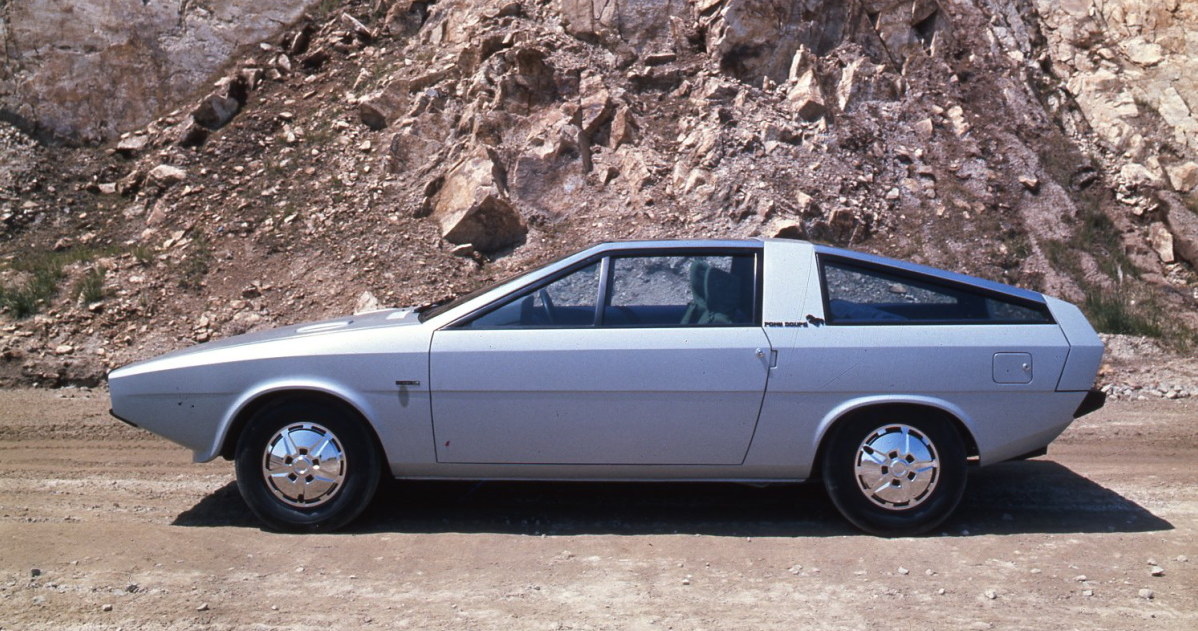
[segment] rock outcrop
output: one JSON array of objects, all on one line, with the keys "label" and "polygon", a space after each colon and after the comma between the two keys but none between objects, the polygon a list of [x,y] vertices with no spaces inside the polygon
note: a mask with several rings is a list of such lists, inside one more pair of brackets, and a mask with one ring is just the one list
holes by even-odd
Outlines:
[{"label": "rock outcrop", "polygon": [[[1182,2],[990,0],[343,0],[247,49],[205,82],[139,111],[153,119],[97,148],[42,148],[0,123],[0,198],[0,281],[12,306],[0,310],[0,381],[64,383],[98,379],[99,369],[178,346],[266,326],[332,316],[368,294],[381,305],[418,304],[459,294],[602,239],[789,236],[848,246],[1041,290],[1079,303],[1111,304],[1119,325],[1169,331],[1198,330],[1198,200],[1198,160],[1191,138],[1193,6]],[[56,291],[30,299],[19,291],[38,278],[58,278]],[[30,252],[52,251],[48,270],[35,269]],[[29,93],[58,109],[74,105]],[[202,9],[188,2],[185,17]]]},{"label": "rock outcrop", "polygon": [[[315,0],[215,0],[201,3],[182,0],[143,2],[132,0],[25,0],[0,4],[0,113],[31,128],[70,140],[98,141],[146,124],[198,88],[226,66],[242,48],[274,35],[285,25],[295,22]],[[212,103],[216,119],[226,116],[229,103]]]},{"label": "rock outcrop", "polygon": [[[1198,4],[1181,0],[1036,0],[1039,20],[1013,22],[1013,28],[1001,32],[1012,40],[1022,38],[1032,46],[1021,51],[1035,55],[1034,42],[1042,37],[1045,45],[1038,61],[1051,67],[1052,76],[1061,84],[1049,98],[1060,104],[1066,124],[1075,128],[1080,124],[1093,130],[1097,152],[1118,174],[1119,198],[1136,215],[1138,231],[1151,239],[1153,221],[1162,218],[1180,243],[1198,243],[1198,234],[1192,227],[1198,220],[1191,209],[1198,208],[1198,166],[1194,162],[1198,148],[1198,40],[1193,35],[1198,28]],[[1159,192],[1173,190],[1180,196],[1180,203],[1161,204]],[[1198,266],[1198,254],[1181,246],[1181,257]],[[1076,116],[1068,111],[1075,104]]]}]

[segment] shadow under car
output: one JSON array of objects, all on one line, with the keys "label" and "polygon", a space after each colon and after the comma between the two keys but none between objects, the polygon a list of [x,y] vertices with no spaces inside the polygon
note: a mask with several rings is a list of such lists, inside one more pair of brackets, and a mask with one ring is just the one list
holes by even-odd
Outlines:
[{"label": "shadow under car", "polygon": [[[747,537],[817,537],[861,534],[841,518],[819,483],[754,486],[720,483],[473,482],[389,481],[384,482],[370,507],[343,532],[437,533],[441,532],[534,535],[618,534],[623,535],[681,534]],[[929,534],[950,536],[996,534],[1147,532],[1173,529],[1172,525],[1132,501],[1050,460],[1031,460],[1004,463],[972,471],[962,502],[951,518]],[[262,527],[241,498],[235,484],[230,482],[175,518],[173,525],[200,527]]]}]

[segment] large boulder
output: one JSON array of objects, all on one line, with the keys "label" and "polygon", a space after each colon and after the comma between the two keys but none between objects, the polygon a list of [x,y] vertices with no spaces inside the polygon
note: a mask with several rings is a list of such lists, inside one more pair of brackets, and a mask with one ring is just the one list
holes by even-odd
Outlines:
[{"label": "large boulder", "polygon": [[1165,219],[1172,236],[1173,248],[1176,254],[1187,261],[1192,265],[1198,266],[1198,214],[1180,199],[1176,194],[1167,193],[1161,196],[1165,202],[1166,214]]},{"label": "large boulder", "polygon": [[898,97],[903,89],[900,79],[896,74],[887,71],[886,65],[872,63],[864,57],[857,57],[842,72],[837,88],[837,106],[844,111],[848,111],[863,101],[882,100],[892,100]]},{"label": "large boulder", "polygon": [[814,69],[807,69],[795,82],[787,94],[787,101],[791,108],[801,118],[808,121],[814,121],[824,116],[827,110],[826,100]]},{"label": "large boulder", "polygon": [[1166,167],[1166,172],[1170,182],[1175,190],[1180,193],[1187,193],[1194,189],[1198,184],[1198,163],[1191,161]]},{"label": "large boulder", "polygon": [[447,173],[432,203],[432,217],[440,224],[442,236],[453,244],[472,244],[477,251],[490,253],[521,244],[528,229],[508,197],[502,166],[490,151],[484,148],[479,148],[455,164]]},{"label": "large boulder", "polygon": [[199,125],[209,130],[216,130],[226,125],[240,110],[246,101],[249,87],[245,78],[241,76],[225,77],[218,83],[216,90],[204,97],[192,112],[192,119]]},{"label": "large boulder", "polygon": [[584,154],[589,164],[588,135],[579,124],[581,116],[569,117],[556,110],[549,110],[535,125],[524,149],[515,160],[510,175],[511,195],[523,205],[552,217],[568,215],[578,209],[577,193],[586,185],[587,166],[584,162]]}]

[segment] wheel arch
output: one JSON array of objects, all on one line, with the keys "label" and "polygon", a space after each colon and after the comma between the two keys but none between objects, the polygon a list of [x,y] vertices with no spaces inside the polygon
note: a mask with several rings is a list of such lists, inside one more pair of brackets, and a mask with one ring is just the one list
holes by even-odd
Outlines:
[{"label": "wheel arch", "polygon": [[312,385],[292,385],[278,387],[258,392],[245,398],[233,413],[225,425],[225,429],[218,448],[217,454],[227,460],[232,460],[235,454],[238,441],[249,421],[256,414],[269,406],[287,402],[299,401],[328,404],[340,408],[366,426],[376,449],[386,464],[386,453],[376,429],[366,413],[356,404],[348,398],[328,389]]},{"label": "wheel arch", "polygon": [[869,399],[847,403],[832,410],[821,423],[811,471],[813,477],[819,475],[822,470],[824,455],[834,429],[845,422],[871,414],[891,414],[895,415],[930,414],[949,421],[957,431],[964,444],[967,456],[971,464],[977,463],[980,453],[979,447],[967,421],[968,417],[958,408],[947,403],[933,399],[913,398],[911,399]]}]

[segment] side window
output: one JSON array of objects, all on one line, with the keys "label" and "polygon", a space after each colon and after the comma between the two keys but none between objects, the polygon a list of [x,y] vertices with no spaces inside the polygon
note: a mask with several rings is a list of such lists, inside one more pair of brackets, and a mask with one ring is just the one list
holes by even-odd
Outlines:
[{"label": "side window", "polygon": [[598,296],[600,263],[594,263],[540,288],[522,293],[498,307],[467,323],[462,328],[477,329],[592,326],[595,318],[595,308]]},{"label": "side window", "polygon": [[1052,321],[1044,307],[995,297],[964,287],[876,269],[833,260],[823,260],[822,267],[825,294],[827,302],[826,319],[831,324],[856,324],[913,322],[918,323],[1048,323]]},{"label": "side window", "polygon": [[[596,321],[596,307],[601,291],[605,292],[601,324],[606,327],[641,326],[657,327],[743,325],[755,325],[756,258],[751,254],[656,256],[611,256],[606,267],[596,262],[540,287],[524,291],[459,327],[471,329],[539,328],[552,327],[592,327]],[[610,274],[603,283],[603,271]]]},{"label": "side window", "polygon": [[615,257],[611,261],[612,274],[608,299],[605,304],[603,326],[694,326],[749,325],[753,323],[754,285],[754,258],[750,255],[713,255],[709,256],[637,256]]},{"label": "side window", "polygon": [[1001,321],[1013,323],[1028,323],[1041,324],[1054,322],[1045,309],[1034,309],[1020,304],[993,298],[986,298],[987,311],[991,319]]}]

